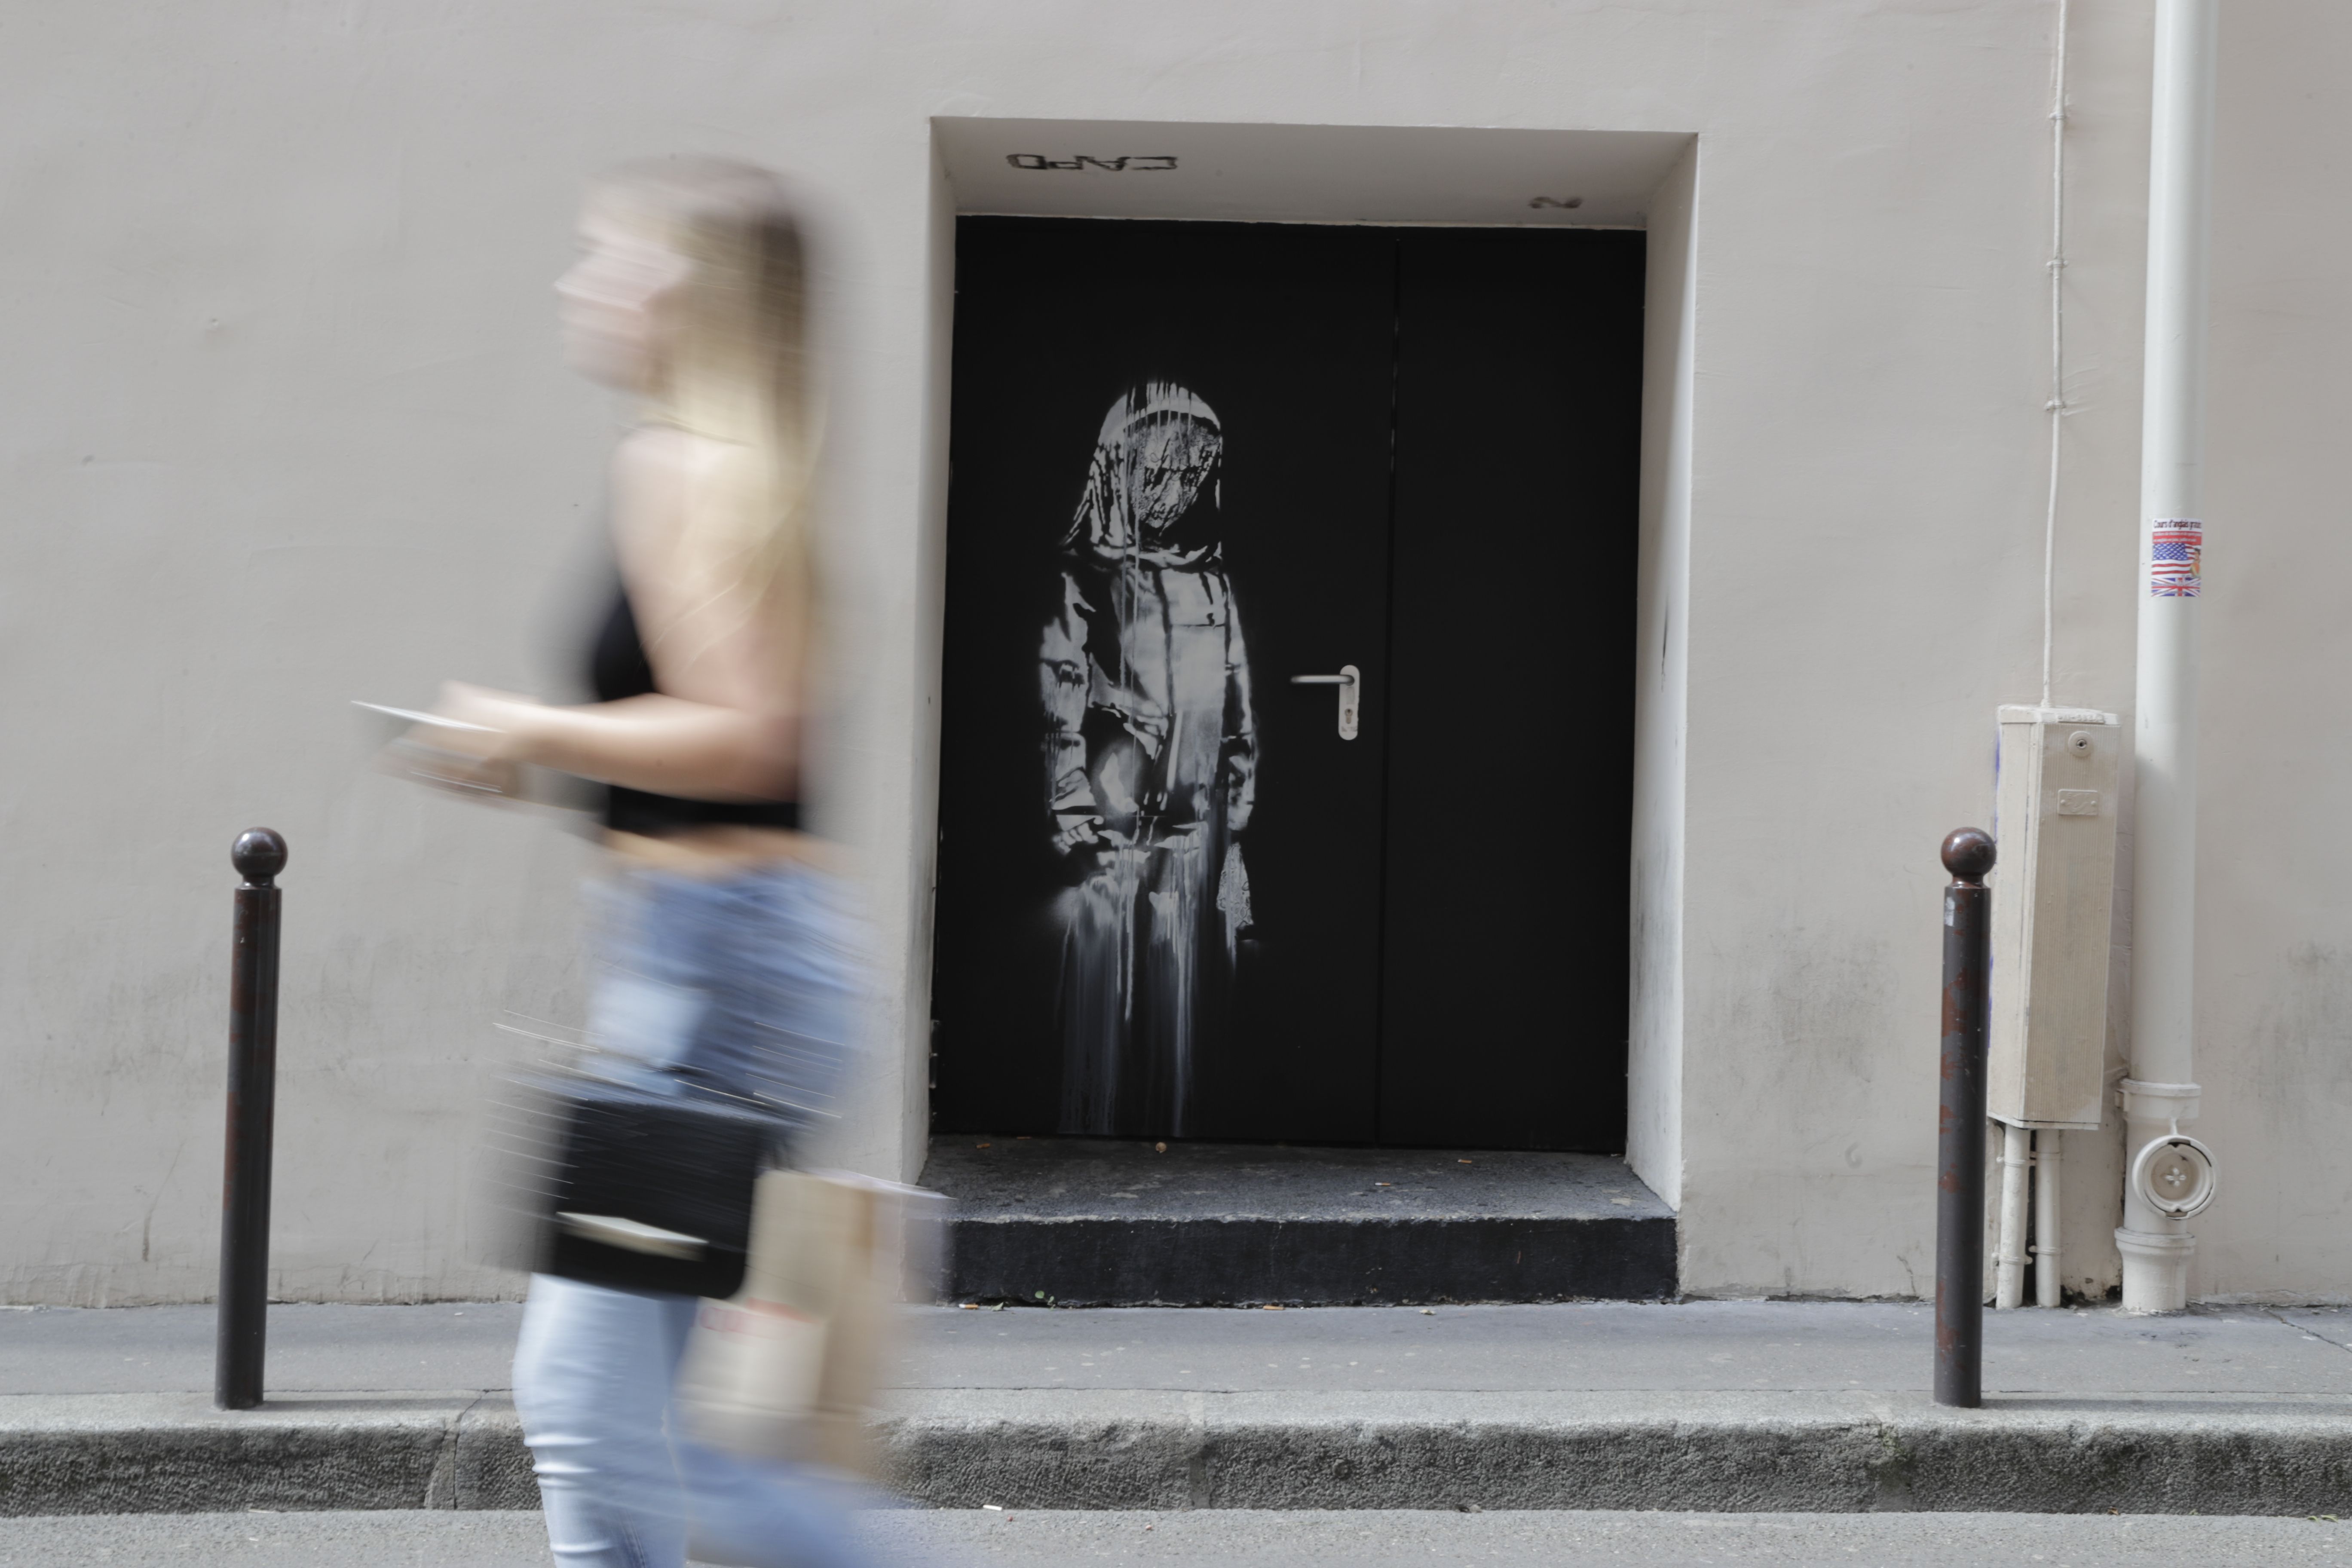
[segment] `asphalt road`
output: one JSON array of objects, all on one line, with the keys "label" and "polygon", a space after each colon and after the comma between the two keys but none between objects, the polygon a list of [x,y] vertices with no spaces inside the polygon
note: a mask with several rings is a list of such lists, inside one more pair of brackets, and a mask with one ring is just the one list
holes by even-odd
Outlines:
[{"label": "asphalt road", "polygon": [[[1510,1564],[1519,1568],[1836,1563],[1863,1568],[1980,1568],[1989,1562],[2082,1568],[2240,1568],[2341,1563],[2352,1557],[2352,1523],[2299,1519],[1981,1514],[1705,1514],[1596,1512],[1250,1512],[1222,1510],[1174,1514],[903,1510],[866,1516],[880,1563],[891,1564],[1179,1565],[1226,1568],[1447,1568],[1455,1564]],[[373,1568],[543,1568],[549,1561],[538,1515],[528,1513],[350,1513],[131,1515],[0,1519],[0,1568],[205,1568],[230,1564],[286,1568],[362,1563]]]}]

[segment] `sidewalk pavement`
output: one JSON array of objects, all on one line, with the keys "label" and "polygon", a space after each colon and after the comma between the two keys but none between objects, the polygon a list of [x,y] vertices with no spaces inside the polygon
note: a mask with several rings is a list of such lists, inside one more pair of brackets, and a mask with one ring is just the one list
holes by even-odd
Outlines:
[{"label": "sidewalk pavement", "polygon": [[[897,1486],[928,1506],[1041,1509],[1665,1509],[1691,1510],[2171,1512],[2352,1516],[2352,1311],[2231,1309],[2152,1320],[2099,1310],[1989,1314],[1986,1409],[1950,1411],[1929,1403],[1931,1312],[1924,1304],[1691,1302],[1300,1310],[907,1310],[877,1432]],[[0,1310],[0,1514],[246,1509],[530,1509],[537,1501],[505,1384],[519,1308],[480,1303],[412,1307],[273,1307],[268,1407],[233,1415],[210,1410],[210,1308]]]}]

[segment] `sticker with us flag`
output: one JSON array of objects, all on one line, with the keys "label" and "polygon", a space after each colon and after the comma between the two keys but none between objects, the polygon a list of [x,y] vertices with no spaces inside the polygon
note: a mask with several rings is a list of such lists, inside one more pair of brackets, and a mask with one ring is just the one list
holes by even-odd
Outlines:
[{"label": "sticker with us flag", "polygon": [[2193,597],[2200,595],[2202,521],[2192,520],[2158,520],[2151,524],[2150,565],[2150,595],[2167,597]]}]

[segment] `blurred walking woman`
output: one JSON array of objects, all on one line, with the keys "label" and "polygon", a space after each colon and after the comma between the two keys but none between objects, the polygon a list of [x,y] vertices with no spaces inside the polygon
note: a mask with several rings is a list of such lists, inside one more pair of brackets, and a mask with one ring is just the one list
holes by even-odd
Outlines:
[{"label": "blurred walking woman", "polygon": [[[816,599],[806,520],[813,445],[801,228],[777,179],[750,165],[700,159],[625,168],[593,189],[583,217],[583,258],[558,285],[568,351],[580,371],[643,399],[643,415],[614,453],[610,485],[620,586],[586,659],[599,701],[566,708],[451,684],[440,711],[482,730],[454,731],[489,766],[531,763],[607,783],[606,839],[614,859],[591,1032],[622,1074],[684,1094],[705,1089],[766,1107],[788,1140],[832,1095],[845,1051],[858,955],[843,891],[800,830],[801,747]],[[542,1274],[533,1278],[514,1373],[556,1561],[586,1568],[668,1568],[684,1561],[690,1518],[698,1554],[740,1563],[835,1563],[852,1560],[845,1518],[828,1486],[802,1474],[701,1447],[674,1429],[670,1390],[697,1304],[690,1296],[615,1289]]]}]

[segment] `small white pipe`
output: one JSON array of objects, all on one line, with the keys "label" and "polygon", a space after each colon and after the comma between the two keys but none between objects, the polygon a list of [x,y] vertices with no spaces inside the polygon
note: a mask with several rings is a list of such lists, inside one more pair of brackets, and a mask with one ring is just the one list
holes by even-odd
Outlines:
[{"label": "small white pipe", "polygon": [[2063,1282],[2060,1258],[2059,1194],[2063,1132],[2047,1128],[2035,1133],[2033,1253],[2037,1304],[2047,1309],[2063,1305]]},{"label": "small white pipe", "polygon": [[2050,416],[2048,487],[2046,499],[2042,595],[2042,707],[2053,706],[2054,549],[2059,501],[2064,417],[2067,413],[2063,320],[2065,251],[2065,163],[2068,81],[2067,51],[2070,0],[2057,0],[2053,65],[2051,237],[2049,262],[2051,350],[2050,395],[2045,406]]},{"label": "small white pipe", "polygon": [[2002,1123],[2001,1178],[1998,1221],[1994,1303],[1997,1310],[2011,1310],[2021,1306],[2031,1133],[2023,1128]]},{"label": "small white pipe", "polygon": [[[2194,1100],[2197,627],[2203,524],[2201,480],[2214,45],[2219,0],[2157,0],[2153,88],[2142,450],[2143,584],[2137,591],[2131,1079]],[[2124,1264],[2123,1301],[2127,1311],[2177,1311],[2186,1307],[2191,1238],[2181,1221],[2166,1217],[2127,1186],[2118,1242]],[[2147,1113],[2156,1108],[2127,1092],[2126,1170],[2145,1145],[2170,1130]]]}]

